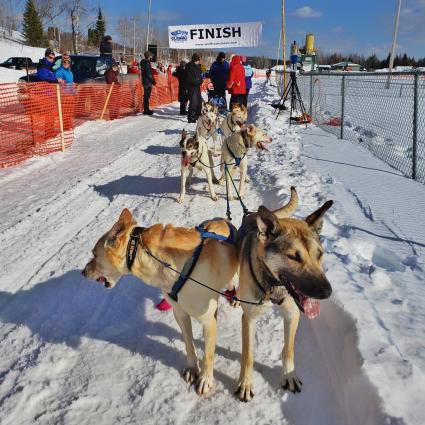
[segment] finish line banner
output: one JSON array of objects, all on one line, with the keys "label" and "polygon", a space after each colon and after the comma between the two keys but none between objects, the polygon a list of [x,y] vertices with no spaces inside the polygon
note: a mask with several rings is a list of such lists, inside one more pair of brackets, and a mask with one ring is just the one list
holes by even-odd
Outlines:
[{"label": "finish line banner", "polygon": [[258,45],[262,29],[262,22],[252,22],[248,23],[218,24],[183,25],[181,26],[168,26],[169,40],[169,47],[179,49],[210,48],[245,47],[254,47]]}]

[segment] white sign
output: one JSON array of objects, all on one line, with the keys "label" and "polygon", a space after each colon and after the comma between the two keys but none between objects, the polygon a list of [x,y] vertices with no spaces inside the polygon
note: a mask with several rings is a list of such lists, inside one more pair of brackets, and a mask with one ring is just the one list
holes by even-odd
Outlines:
[{"label": "white sign", "polygon": [[183,25],[181,26],[168,26],[169,40],[169,47],[179,49],[210,48],[245,47],[252,47],[258,45],[262,27],[261,22],[252,22],[248,23],[216,24]]}]

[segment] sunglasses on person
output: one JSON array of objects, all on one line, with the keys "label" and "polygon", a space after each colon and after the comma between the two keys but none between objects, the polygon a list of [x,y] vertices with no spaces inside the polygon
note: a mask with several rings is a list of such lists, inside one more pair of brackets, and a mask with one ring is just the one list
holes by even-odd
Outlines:
[{"label": "sunglasses on person", "polygon": [[63,59],[62,64],[69,64],[72,62],[69,60],[64,60]]},{"label": "sunglasses on person", "polygon": [[56,56],[54,55],[56,54],[52,53],[48,55],[48,57],[53,58]]}]

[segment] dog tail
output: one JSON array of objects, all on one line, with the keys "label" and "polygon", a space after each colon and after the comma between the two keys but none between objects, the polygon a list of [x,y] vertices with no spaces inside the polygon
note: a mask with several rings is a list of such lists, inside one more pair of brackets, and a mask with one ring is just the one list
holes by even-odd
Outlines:
[{"label": "dog tail", "polygon": [[292,185],[291,190],[291,196],[289,201],[286,205],[279,209],[274,211],[273,213],[279,218],[283,218],[288,217],[296,210],[298,203],[298,197],[296,189]]}]

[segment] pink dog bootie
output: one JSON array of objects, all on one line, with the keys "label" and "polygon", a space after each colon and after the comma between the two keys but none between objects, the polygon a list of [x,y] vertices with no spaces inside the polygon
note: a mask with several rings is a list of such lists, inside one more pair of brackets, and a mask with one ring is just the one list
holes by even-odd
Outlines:
[{"label": "pink dog bootie", "polygon": [[156,308],[161,311],[167,311],[173,308],[172,307],[167,301],[164,297],[156,306]]}]

